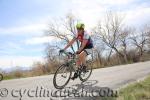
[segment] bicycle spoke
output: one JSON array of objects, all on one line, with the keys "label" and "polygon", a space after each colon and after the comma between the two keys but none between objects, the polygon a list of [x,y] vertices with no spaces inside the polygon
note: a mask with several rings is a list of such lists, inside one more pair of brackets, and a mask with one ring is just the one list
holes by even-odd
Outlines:
[{"label": "bicycle spoke", "polygon": [[92,72],[92,64],[93,63],[89,62],[88,61],[86,71],[85,72],[83,71],[82,70],[79,76],[80,80],[84,82],[89,78]]}]

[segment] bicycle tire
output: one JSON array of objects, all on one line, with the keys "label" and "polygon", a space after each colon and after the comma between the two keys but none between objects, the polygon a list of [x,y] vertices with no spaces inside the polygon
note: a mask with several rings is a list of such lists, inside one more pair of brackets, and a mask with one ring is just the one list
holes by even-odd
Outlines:
[{"label": "bicycle tire", "polygon": [[[53,78],[53,84],[56,89],[62,89],[67,85],[70,80],[72,75],[72,71],[70,67],[65,64],[63,64],[59,66],[56,71]],[[69,70],[69,74],[70,72],[69,77],[65,83],[63,85],[59,86],[56,81],[57,75],[57,74],[61,74],[58,72],[63,68],[67,67]]]},{"label": "bicycle tire", "polygon": [[3,79],[3,75],[1,73],[0,75],[0,81],[4,80]]},{"label": "bicycle tire", "polygon": [[[84,75],[84,72],[82,70],[79,74],[79,79],[83,82],[87,81],[88,80],[92,73],[92,65],[90,65],[86,64],[89,66],[86,66],[90,69],[87,71],[90,71],[88,76],[85,78],[82,77],[82,72]],[[88,62],[91,64],[94,62],[90,61]]]}]

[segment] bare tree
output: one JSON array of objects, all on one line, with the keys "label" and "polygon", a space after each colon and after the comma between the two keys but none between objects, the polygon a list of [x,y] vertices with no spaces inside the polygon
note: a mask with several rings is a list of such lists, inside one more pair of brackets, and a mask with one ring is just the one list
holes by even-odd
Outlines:
[{"label": "bare tree", "polygon": [[[93,49],[94,53],[93,51],[94,57],[93,55],[96,66],[97,67],[103,66],[103,60],[102,62],[103,58],[103,53],[105,49],[104,43],[101,42],[103,41],[100,41],[96,34],[92,34],[91,37],[93,41],[94,48]],[[94,33],[95,29],[93,28],[92,32],[93,31],[92,33]]]},{"label": "bare tree", "polygon": [[[70,33],[72,33],[72,37],[74,37],[76,34],[75,22],[79,21],[73,16],[74,15],[70,13],[69,15],[68,13],[67,17],[66,15],[67,21],[64,25],[69,32]],[[79,50],[79,42],[80,41],[76,40],[77,47]]]},{"label": "bare tree", "polygon": [[120,46],[122,49],[122,53],[123,51],[125,61],[127,62],[128,59],[127,58],[128,55],[127,50],[128,52],[127,47],[129,46],[130,42],[129,37],[130,39],[130,35],[132,31],[132,29],[128,27],[125,28],[121,31],[120,38],[119,37],[121,45]]},{"label": "bare tree", "polygon": [[[71,14],[68,14],[66,17],[66,19],[61,19],[60,21],[58,20],[50,23],[48,31],[46,31],[46,35],[49,36],[54,37],[60,39],[62,43],[66,43],[65,44],[69,42],[69,39],[74,37],[76,33],[75,24],[76,21],[77,23],[77,19]],[[78,49],[79,47],[79,41],[76,41],[76,45]],[[74,46],[72,44],[71,48],[74,53],[75,51]]]},{"label": "bare tree", "polygon": [[[48,72],[52,72],[52,74],[57,67],[60,62],[58,61],[60,61],[58,53],[58,49],[59,50],[63,48],[62,46],[67,44],[70,40],[72,38],[76,35],[76,31],[75,24],[77,21],[77,20],[72,14],[68,14],[65,18],[60,18],[56,20],[51,21],[49,25],[48,30],[44,33],[46,33],[46,36],[52,37],[56,39],[57,40],[53,42],[46,45],[45,51],[46,55],[46,60],[45,65]],[[75,49],[78,48],[79,48],[79,41],[76,41],[76,44],[75,44],[71,46],[71,50],[75,53]]]},{"label": "bare tree", "polygon": [[141,57],[142,56],[144,52],[144,48],[148,39],[147,38],[147,32],[144,30],[140,31],[142,32],[135,32],[137,31],[133,32],[132,33],[130,37],[131,41],[132,39],[132,43],[135,47],[136,45],[137,51],[138,49],[139,57]]},{"label": "bare tree", "polygon": [[58,45],[54,46],[55,45],[47,45],[47,48],[45,49],[47,61],[50,62],[57,62],[58,56],[58,52],[57,54],[56,49],[60,48],[56,46]]},{"label": "bare tree", "polygon": [[[102,66],[103,64],[103,60],[102,62],[103,57],[103,53],[105,49],[105,48],[104,44],[103,44],[99,42],[95,43],[94,53],[95,55],[95,59],[97,62],[97,66]],[[97,40],[96,39],[96,41],[97,41]]]},{"label": "bare tree", "polygon": [[149,24],[144,26],[146,27],[144,28],[146,36],[147,36],[147,39],[146,43],[149,49],[147,50],[150,51],[150,24]]},{"label": "bare tree", "polygon": [[110,52],[109,57],[113,51],[113,50],[120,56],[124,58],[124,54],[121,54],[123,53],[119,50],[120,48],[119,49],[120,41],[120,37],[122,36],[122,32],[121,34],[123,26],[122,21],[123,23],[123,17],[120,16],[116,14],[111,13],[113,12],[108,12],[110,13],[107,13],[105,22],[101,23],[98,23],[98,25],[95,31],[96,35],[97,33],[97,37],[99,37],[105,44],[109,49],[110,47]]}]

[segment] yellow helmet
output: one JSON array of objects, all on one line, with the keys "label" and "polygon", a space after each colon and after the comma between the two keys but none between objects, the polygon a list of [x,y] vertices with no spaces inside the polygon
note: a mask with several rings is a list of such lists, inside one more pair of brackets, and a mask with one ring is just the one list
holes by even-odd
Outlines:
[{"label": "yellow helmet", "polygon": [[79,29],[84,29],[85,27],[86,26],[82,23],[77,23],[76,28]]}]

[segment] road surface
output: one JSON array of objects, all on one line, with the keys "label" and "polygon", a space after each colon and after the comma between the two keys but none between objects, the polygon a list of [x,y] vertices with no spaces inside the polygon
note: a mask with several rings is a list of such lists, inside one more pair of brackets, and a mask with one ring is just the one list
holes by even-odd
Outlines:
[{"label": "road surface", "polygon": [[[0,82],[0,100],[99,100],[97,96],[99,95],[104,97],[104,93],[105,89],[112,92],[110,93],[115,95],[113,95],[114,97],[117,93],[117,89],[129,83],[134,82],[147,76],[150,75],[150,61],[147,62],[143,62],[132,64],[123,65],[105,68],[98,69],[94,69],[92,74],[88,81],[83,83],[78,79],[77,79],[73,81],[71,80],[65,89],[61,90],[56,90],[53,85],[53,75],[49,75],[41,76],[26,78],[19,79],[7,80]],[[70,91],[65,94],[59,94],[65,91],[64,90],[65,90]],[[67,97],[61,97],[66,95],[67,93]],[[76,93],[72,91],[77,90]],[[85,95],[78,95],[82,93]],[[60,97],[55,97],[58,96]]]}]

